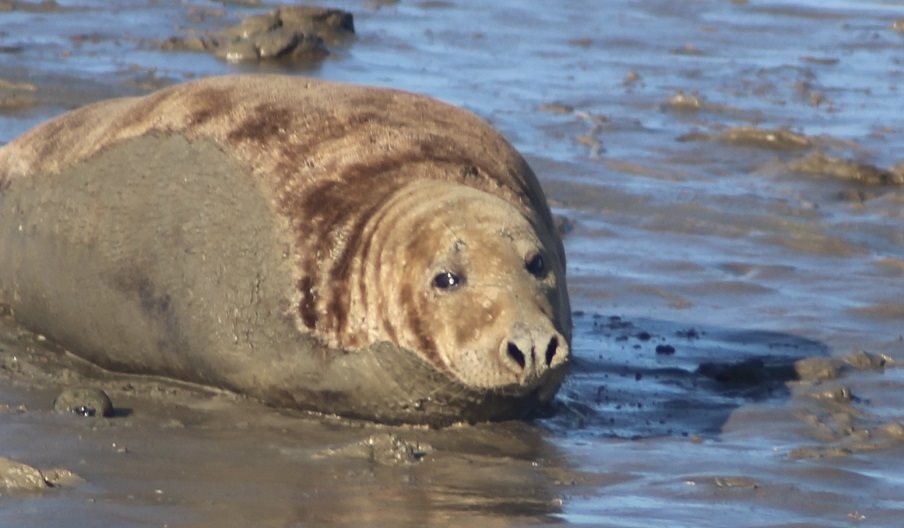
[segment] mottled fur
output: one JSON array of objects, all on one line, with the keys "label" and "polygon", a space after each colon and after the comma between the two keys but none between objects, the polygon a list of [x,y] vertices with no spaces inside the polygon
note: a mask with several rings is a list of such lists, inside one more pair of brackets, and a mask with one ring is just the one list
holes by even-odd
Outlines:
[{"label": "mottled fur", "polygon": [[[514,230],[533,240],[548,261],[551,276],[529,291],[540,297],[534,314],[522,317],[530,327],[544,317],[542,333],[558,335],[564,363],[571,330],[564,280],[565,256],[540,186],[524,159],[493,129],[474,115],[425,97],[399,91],[347,85],[284,76],[237,76],[210,79],[171,87],[145,97],[114,100],[91,105],[37,127],[0,150],[0,193],[21,179],[39,175],[51,185],[55,175],[114,146],[137,137],[182,135],[190,141],[211,140],[236,160],[266,191],[294,239],[295,292],[289,295],[299,331],[308,332],[335,349],[356,350],[383,339],[410,348],[442,370],[456,374],[447,357],[450,343],[438,348],[437,340],[453,341],[465,348],[474,339],[508,339],[497,332],[478,335],[471,331],[483,325],[520,323],[511,314],[510,297],[483,298],[485,312],[462,308],[460,327],[447,336],[431,320],[429,289],[420,290],[400,281],[392,299],[382,299],[381,285],[402,272],[401,261],[411,260],[387,246],[400,247],[404,238],[411,239],[405,250],[417,254],[444,252],[457,236],[438,235],[463,213],[478,215],[487,208],[495,212],[483,220],[501,223],[496,231]],[[429,285],[432,262],[427,260],[409,281]],[[449,219],[435,213],[437,207],[456,207]],[[523,263],[512,260],[503,263],[523,272]],[[467,230],[467,218],[455,228]],[[498,271],[503,283],[508,271]],[[469,255],[472,260],[491,256]],[[164,297],[146,302],[166,302]],[[402,307],[397,315],[392,306]]]}]

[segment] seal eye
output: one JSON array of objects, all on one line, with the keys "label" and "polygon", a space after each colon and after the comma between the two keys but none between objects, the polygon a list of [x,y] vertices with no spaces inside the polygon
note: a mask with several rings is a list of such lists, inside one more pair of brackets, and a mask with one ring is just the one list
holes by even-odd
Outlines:
[{"label": "seal eye", "polygon": [[462,284],[464,278],[454,273],[446,271],[438,274],[434,277],[432,283],[434,287],[441,289],[451,289],[456,288]]},{"label": "seal eye", "polygon": [[544,259],[540,253],[536,253],[525,264],[527,271],[536,277],[541,278],[545,276],[547,272],[547,270]]}]

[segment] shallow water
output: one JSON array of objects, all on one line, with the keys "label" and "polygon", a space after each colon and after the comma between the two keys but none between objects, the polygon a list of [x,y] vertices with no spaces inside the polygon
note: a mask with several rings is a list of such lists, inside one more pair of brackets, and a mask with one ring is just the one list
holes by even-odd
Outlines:
[{"label": "shallow water", "polygon": [[[556,414],[532,424],[506,423],[434,431],[386,427],[279,412],[230,395],[94,373],[129,415],[95,422],[49,413],[54,392],[85,369],[42,352],[46,344],[10,327],[2,333],[0,402],[12,406],[0,418],[0,454],[43,468],[66,467],[85,481],[28,496],[0,496],[0,526],[359,526],[558,525],[615,526],[898,526],[904,510],[903,436],[895,425],[904,418],[904,377],[896,367],[868,368],[850,354],[858,350],[904,362],[904,186],[860,183],[791,168],[816,151],[886,170],[901,162],[904,67],[903,4],[889,1],[773,2],[574,1],[561,6],[510,0],[490,3],[458,1],[332,3],[354,13],[358,37],[317,66],[287,70],[327,79],[386,85],[430,94],[474,111],[492,122],[525,154],[538,174],[557,213],[566,219],[569,284],[575,317],[575,371],[560,393]],[[142,91],[192,77],[242,71],[287,71],[286,65],[229,64],[204,53],[159,52],[154,42],[194,29],[215,29],[263,9],[212,2],[110,2],[62,1],[60,12],[0,11],[0,78],[37,87],[30,104],[0,105],[0,141],[6,142],[41,120],[92,100]],[[793,367],[801,358],[834,358],[831,380]],[[748,126],[794,131],[799,140],[743,135]]]}]

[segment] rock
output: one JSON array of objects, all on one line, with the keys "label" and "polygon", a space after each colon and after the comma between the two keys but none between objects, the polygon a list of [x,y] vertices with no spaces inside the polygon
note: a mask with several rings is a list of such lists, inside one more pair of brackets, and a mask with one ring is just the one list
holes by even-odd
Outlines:
[{"label": "rock", "polygon": [[54,0],[43,0],[39,2],[35,2],[14,0],[0,0],[0,12],[15,11],[42,13],[57,12],[65,9]]},{"label": "rock", "polygon": [[219,58],[232,62],[239,62],[287,59],[300,62],[314,62],[322,60],[330,54],[323,41],[339,42],[354,36],[353,14],[342,10],[310,6],[282,6],[266,14],[249,16],[236,25],[220,31],[200,36],[172,37],[159,44],[162,50],[197,51],[213,52]]},{"label": "rock", "polygon": [[847,364],[859,370],[883,370],[886,366],[890,366],[894,364],[894,360],[884,355],[871,353],[861,350],[859,350],[843,358]]},{"label": "rock", "polygon": [[300,32],[314,34],[329,42],[347,38],[355,34],[353,18],[351,13],[337,9],[309,6],[285,6],[277,9],[274,13],[284,27]]},{"label": "rock", "polygon": [[82,478],[70,470],[66,469],[55,468],[48,470],[42,472],[47,484],[52,487],[70,487],[78,484],[84,482]]},{"label": "rock", "polygon": [[47,488],[48,484],[40,470],[31,466],[4,457],[0,457],[0,490],[35,491]]},{"label": "rock", "polygon": [[184,37],[172,37],[160,43],[160,48],[165,51],[211,51],[216,49],[219,44],[215,41],[206,36],[188,36]]},{"label": "rock", "polygon": [[247,17],[238,25],[226,29],[222,34],[231,38],[235,38],[248,39],[260,34],[280,28],[281,24],[280,20],[272,13],[265,15],[255,15]]},{"label": "rock", "polygon": [[680,91],[667,100],[666,107],[672,110],[684,112],[690,112],[702,110],[704,107],[704,102],[698,95],[688,94]]},{"label": "rock", "polygon": [[[328,49],[324,46],[323,41],[320,37],[308,34],[296,34],[297,38],[289,49],[276,58],[287,58],[298,61],[305,62],[314,62],[322,60],[329,55]],[[265,57],[261,48],[261,59]]]},{"label": "rock", "polygon": [[88,417],[108,417],[112,415],[113,411],[113,405],[107,394],[102,390],[92,387],[75,387],[64,390],[53,402],[54,411],[66,413],[73,412]]},{"label": "rock", "polygon": [[825,176],[872,185],[904,185],[904,173],[846,159],[829,156],[820,152],[816,152],[789,164],[789,168],[796,172],[819,176]]},{"label": "rock", "polygon": [[742,126],[727,130],[719,135],[719,139],[724,142],[744,146],[780,150],[804,149],[812,146],[811,140],[806,136],[785,130],[777,129],[765,129],[747,126]]},{"label": "rock", "polygon": [[675,354],[676,350],[673,346],[665,344],[657,345],[654,352],[658,355],[671,355]]},{"label": "rock", "polygon": [[252,60],[257,60],[260,58],[258,49],[251,40],[246,40],[236,40],[216,48],[215,55],[220,58],[232,62],[240,62]]},{"label": "rock", "polygon": [[790,460],[795,460],[818,459],[844,457],[849,455],[853,452],[848,448],[834,447],[821,448],[819,447],[804,447],[791,450],[787,455]]},{"label": "rock", "polygon": [[839,387],[831,388],[811,393],[810,396],[817,400],[828,401],[838,403],[848,403],[852,401],[853,397],[850,389],[847,387]]},{"label": "rock", "polygon": [[0,111],[16,111],[32,107],[38,104],[38,99],[33,95],[37,90],[35,85],[28,83],[18,83],[0,79]]},{"label": "rock", "polygon": [[841,366],[839,362],[831,358],[812,357],[802,359],[795,362],[794,367],[801,381],[812,382],[824,381],[837,378],[840,374]]},{"label": "rock", "polygon": [[574,108],[569,105],[558,103],[544,103],[539,106],[539,110],[546,112],[557,114],[570,114],[574,112]]},{"label": "rock", "polygon": [[885,424],[879,428],[879,432],[884,435],[893,439],[899,442],[904,441],[904,426],[900,422],[892,421]]},{"label": "rock", "polygon": [[760,485],[753,479],[748,477],[738,476],[733,477],[715,477],[713,481],[716,486],[720,488],[742,488],[757,489]]},{"label": "rock", "polygon": [[16,82],[7,80],[0,78],[0,89],[13,91],[26,92],[36,92],[37,88],[34,84],[22,82]]}]

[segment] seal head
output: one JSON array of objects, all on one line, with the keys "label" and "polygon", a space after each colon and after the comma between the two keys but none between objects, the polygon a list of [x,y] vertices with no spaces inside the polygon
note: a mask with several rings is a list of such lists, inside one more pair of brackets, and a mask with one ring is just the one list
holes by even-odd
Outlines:
[{"label": "seal head", "polygon": [[568,361],[571,324],[564,281],[564,268],[557,255],[554,237],[509,204],[486,192],[456,184],[429,180],[412,183],[398,192],[368,224],[369,239],[362,249],[361,269],[357,275],[359,282],[351,306],[370,341],[387,340],[414,351],[467,387],[513,391],[520,394],[536,390],[544,401],[553,395],[561,381]]}]

